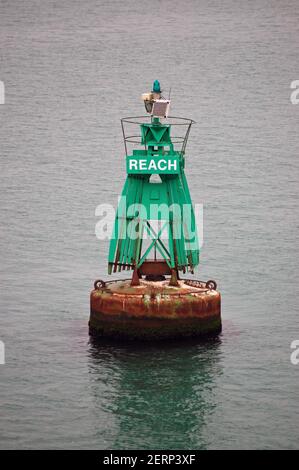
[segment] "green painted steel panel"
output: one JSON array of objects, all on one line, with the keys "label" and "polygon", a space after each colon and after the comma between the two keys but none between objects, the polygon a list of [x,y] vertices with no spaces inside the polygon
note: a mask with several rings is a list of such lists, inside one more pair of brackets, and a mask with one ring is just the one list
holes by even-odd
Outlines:
[{"label": "green painted steel panel", "polygon": [[[194,211],[184,170],[185,162],[183,152],[175,151],[171,139],[171,126],[162,124],[156,117],[151,124],[141,124],[141,141],[146,149],[134,150],[132,154],[127,156],[127,170],[128,174],[123,189],[117,211],[114,229],[114,235],[111,239],[108,260],[108,273],[120,270],[138,268],[150,256],[153,249],[157,251],[170,267],[178,270],[193,269],[199,262],[199,248]],[[177,164],[176,171],[166,170],[162,170],[152,164],[150,170],[149,167],[152,161],[163,162],[164,167],[168,161]],[[159,231],[155,231],[152,225],[154,220],[160,220],[163,226]],[[160,174],[161,183],[151,182],[151,174]],[[148,234],[149,240],[147,248],[143,248],[144,244],[144,234]],[[137,161],[137,170],[132,167],[131,161]],[[182,215],[188,206],[187,217],[182,219]],[[167,242],[160,237],[167,233]]]}]

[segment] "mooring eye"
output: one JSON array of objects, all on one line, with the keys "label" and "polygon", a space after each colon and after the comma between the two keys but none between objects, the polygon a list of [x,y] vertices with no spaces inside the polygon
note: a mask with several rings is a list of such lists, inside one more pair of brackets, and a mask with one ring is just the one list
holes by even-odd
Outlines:
[{"label": "mooring eye", "polygon": [[99,279],[95,281],[94,284],[94,289],[96,290],[100,290],[98,289],[104,288],[106,287],[106,283],[102,280]]},{"label": "mooring eye", "polygon": [[206,283],[206,287],[211,290],[215,290],[217,289],[217,285],[215,281],[213,280],[208,280]]}]

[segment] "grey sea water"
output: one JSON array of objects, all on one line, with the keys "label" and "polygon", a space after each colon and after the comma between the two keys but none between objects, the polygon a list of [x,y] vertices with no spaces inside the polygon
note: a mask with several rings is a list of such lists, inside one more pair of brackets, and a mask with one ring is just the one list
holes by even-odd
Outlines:
[{"label": "grey sea water", "polygon": [[[299,337],[298,229],[299,105],[290,104],[291,82],[298,79],[299,3],[295,0],[230,0],[140,1],[52,0],[34,1],[0,0],[0,78],[5,84],[5,104],[0,106],[0,131],[1,299],[0,338],[6,345],[6,365],[0,365],[0,448],[193,449],[272,448],[289,449],[299,448],[299,365],[290,364],[291,342]],[[172,86],[172,115],[191,117],[197,122],[190,135],[186,171],[194,203],[204,203],[204,244],[197,278],[216,279],[222,294],[223,333],[216,341],[141,347],[123,344],[94,344],[88,337],[89,293],[95,278],[105,277],[108,243],[95,238],[95,207],[103,202],[116,204],[125,176],[124,152],[119,117],[144,114],[139,95],[148,90],[155,78],[160,80],[165,90]]]}]

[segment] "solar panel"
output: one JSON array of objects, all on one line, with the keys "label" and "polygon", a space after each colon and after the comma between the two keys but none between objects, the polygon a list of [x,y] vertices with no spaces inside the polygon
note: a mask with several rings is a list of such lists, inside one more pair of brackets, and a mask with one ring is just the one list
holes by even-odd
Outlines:
[{"label": "solar panel", "polygon": [[152,110],[151,114],[154,116],[159,117],[167,117],[168,115],[169,110],[170,102],[169,100],[161,100],[163,99],[154,101]]}]

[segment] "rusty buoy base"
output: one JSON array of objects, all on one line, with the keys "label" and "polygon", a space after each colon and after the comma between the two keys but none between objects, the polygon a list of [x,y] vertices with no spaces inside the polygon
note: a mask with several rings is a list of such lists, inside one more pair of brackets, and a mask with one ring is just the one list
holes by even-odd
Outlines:
[{"label": "rusty buoy base", "polygon": [[169,286],[169,281],[161,281],[155,282],[140,280],[140,286],[131,286],[131,280],[106,282],[95,281],[95,287],[90,296],[90,313],[89,328],[90,334],[109,338],[146,340],[171,339],[216,335],[221,332],[221,296],[212,280],[207,283],[199,281],[180,280],[177,287]]}]

